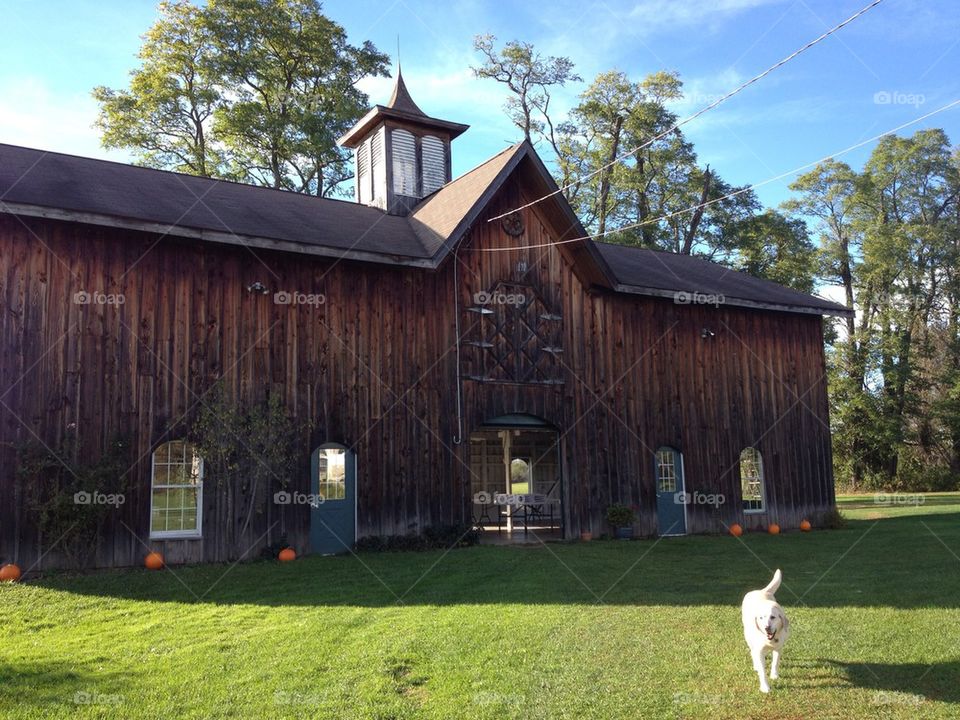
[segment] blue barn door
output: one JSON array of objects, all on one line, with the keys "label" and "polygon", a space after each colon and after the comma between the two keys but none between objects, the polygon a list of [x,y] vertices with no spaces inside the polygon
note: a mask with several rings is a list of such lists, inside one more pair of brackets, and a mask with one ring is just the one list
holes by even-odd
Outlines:
[{"label": "blue barn door", "polygon": [[311,506],[310,542],[312,552],[330,554],[346,552],[352,548],[356,539],[356,457],[353,451],[338,445],[324,445],[314,451],[311,460],[311,492],[313,496]]},{"label": "blue barn door", "polygon": [[657,450],[655,457],[657,500],[658,534],[664,536],[686,534],[686,498],[684,484],[682,456],[676,449],[664,447]]}]

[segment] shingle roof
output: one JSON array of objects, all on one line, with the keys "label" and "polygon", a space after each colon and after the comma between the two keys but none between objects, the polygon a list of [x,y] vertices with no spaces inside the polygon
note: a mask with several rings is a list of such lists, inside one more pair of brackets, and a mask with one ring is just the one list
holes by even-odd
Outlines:
[{"label": "shingle roof", "polygon": [[722,296],[722,303],[739,305],[778,306],[785,309],[816,311],[831,314],[847,314],[847,308],[834,302],[785,287],[773,282],[755,277],[697,257],[601,242],[596,244],[623,290],[670,297],[680,294],[680,302],[697,301],[693,294]]},{"label": "shingle roof", "polygon": [[[354,203],[27,148],[0,144],[0,212],[29,214],[138,229],[206,240],[386,263],[435,268],[461,239],[491,198],[524,159],[548,182],[553,183],[529,142],[512,145],[421,201],[408,217],[389,215],[378,209]],[[579,255],[604,285],[623,292],[668,296],[676,292],[723,294],[727,304],[829,314],[850,314],[843,306],[729,269],[703,259],[586,240],[580,242],[587,253]],[[560,194],[553,199],[569,211]]]},{"label": "shingle roof", "polygon": [[427,116],[416,104],[413,100],[407,88],[402,76],[402,72],[398,69],[397,77],[391,97],[386,107],[413,115]]},{"label": "shingle roof", "polygon": [[171,234],[197,235],[206,232],[279,241],[296,249],[325,248],[421,258],[430,257],[406,218],[388,215],[377,209],[352,202],[317,198],[306,195],[87,158],[0,144],[0,202],[6,205],[29,205],[130,220],[171,228]]},{"label": "shingle roof", "polygon": [[456,237],[456,231],[463,222],[469,220],[470,211],[478,206],[485,194],[499,187],[498,176],[509,172],[520,158],[524,143],[518,143],[505,149],[474,169],[445,185],[419,203],[410,215],[411,224],[424,246],[433,254],[440,250],[447,241]]}]

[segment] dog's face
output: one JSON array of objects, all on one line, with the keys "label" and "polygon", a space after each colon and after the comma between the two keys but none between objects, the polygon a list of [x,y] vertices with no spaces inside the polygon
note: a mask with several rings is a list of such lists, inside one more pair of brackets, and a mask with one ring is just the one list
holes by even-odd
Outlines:
[{"label": "dog's face", "polygon": [[758,630],[762,633],[766,635],[768,641],[773,641],[784,625],[784,616],[782,610],[778,607],[771,607],[768,613],[761,613],[755,617],[755,623]]}]

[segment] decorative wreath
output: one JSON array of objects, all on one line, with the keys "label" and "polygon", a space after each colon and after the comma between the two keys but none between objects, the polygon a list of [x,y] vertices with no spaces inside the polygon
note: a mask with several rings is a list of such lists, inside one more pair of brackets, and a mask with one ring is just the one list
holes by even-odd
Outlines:
[{"label": "decorative wreath", "polygon": [[522,235],[525,229],[522,216],[518,213],[514,213],[503,218],[501,224],[504,231],[510,236],[515,237]]}]

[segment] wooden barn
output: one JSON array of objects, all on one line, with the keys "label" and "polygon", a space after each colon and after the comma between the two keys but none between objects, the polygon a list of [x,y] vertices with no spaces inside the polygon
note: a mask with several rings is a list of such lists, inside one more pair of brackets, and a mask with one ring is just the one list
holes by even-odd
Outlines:
[{"label": "wooden barn", "polygon": [[[90,565],[120,566],[140,563],[148,548],[162,550],[169,562],[223,561],[254,556],[283,537],[299,552],[343,552],[363,537],[413,534],[444,525],[482,526],[482,539],[565,538],[612,533],[605,514],[613,503],[633,508],[635,536],[722,532],[728,525],[793,527],[834,507],[834,491],[823,341],[824,315],[846,315],[845,307],[695,258],[592,241],[561,194],[498,218],[557,189],[531,144],[514,144],[457,179],[451,179],[451,144],[468,126],[429,117],[416,106],[399,76],[390,102],[376,106],[340,141],[356,153],[356,201],[333,200],[0,144],[0,560],[35,569],[63,564],[57,537],[44,536],[18,450],[30,442],[55,451],[71,433],[88,456],[99,454],[119,435],[129,438],[132,459],[124,499],[104,515]],[[279,398],[287,415],[303,423],[298,472],[277,478],[254,513],[243,517],[207,473],[204,459],[182,429],[203,405],[217,382],[238,405]]]}]

